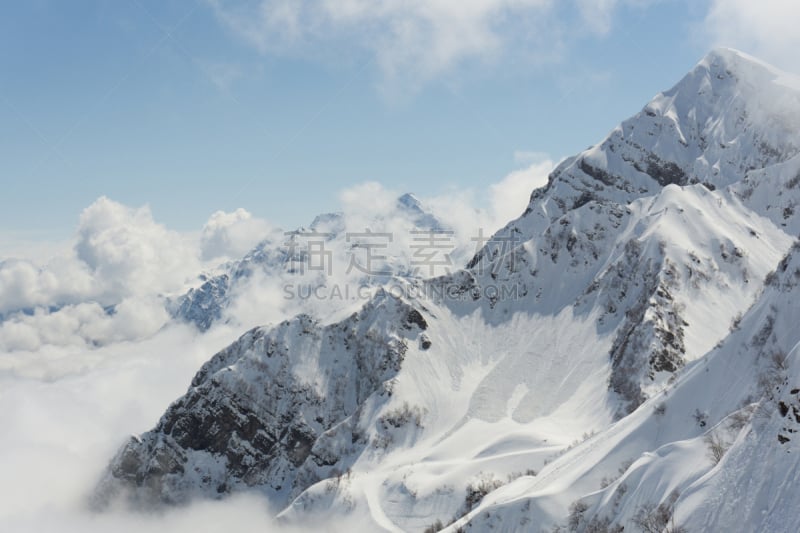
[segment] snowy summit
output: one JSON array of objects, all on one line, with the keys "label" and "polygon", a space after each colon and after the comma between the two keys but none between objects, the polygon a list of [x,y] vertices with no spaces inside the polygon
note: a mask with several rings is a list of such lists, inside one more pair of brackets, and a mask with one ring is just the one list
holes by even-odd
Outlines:
[{"label": "snowy summit", "polygon": [[[721,48],[710,53],[674,87],[658,95],[596,145],[562,162],[550,175],[547,185],[532,192],[528,208],[452,274],[424,279],[397,268],[374,284],[371,299],[346,317],[327,318],[302,314],[274,326],[253,328],[201,366],[186,394],[171,404],[151,431],[132,437],[112,459],[93,500],[100,509],[119,498],[142,507],[180,504],[195,498],[219,499],[248,490],[263,495],[287,525],[312,528],[319,524],[350,524],[366,531],[751,531],[800,532],[800,335],[797,303],[800,291],[800,81],[742,53]],[[232,283],[262,267],[275,276],[274,247],[266,240],[251,255],[180,300],[178,314],[204,328],[218,318]],[[397,204],[418,225],[437,229],[439,222],[414,196],[404,195]],[[334,241],[342,230],[339,217],[330,215],[314,223],[331,225]],[[388,282],[406,289],[400,293],[383,289]]]}]

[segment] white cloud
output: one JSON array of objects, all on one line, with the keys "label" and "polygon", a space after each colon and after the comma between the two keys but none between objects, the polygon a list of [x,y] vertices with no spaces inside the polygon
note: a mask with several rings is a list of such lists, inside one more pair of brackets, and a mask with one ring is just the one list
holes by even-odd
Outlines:
[{"label": "white cloud", "polygon": [[[185,273],[197,267],[202,247],[205,253],[232,253],[261,231],[263,224],[244,211],[212,214],[200,239],[172,232],[155,222],[147,208],[130,208],[103,198],[85,210],[81,217],[76,246],[41,266],[31,261],[8,261],[0,265],[0,303],[40,307],[30,314],[17,314],[0,324],[0,425],[5,433],[0,442],[0,466],[5,482],[0,487],[0,522],[11,531],[140,531],[144,529],[176,531],[269,531],[276,527],[264,500],[246,495],[222,502],[205,502],[154,516],[117,510],[97,515],[86,511],[86,499],[107,463],[128,434],[141,432],[153,426],[167,404],[183,393],[200,364],[239,335],[241,323],[276,321],[297,310],[298,302],[285,300],[281,280],[253,276],[253,284],[243,290],[230,312],[241,319],[232,326],[221,323],[202,336],[187,326],[169,324],[157,292],[181,286]],[[480,228],[492,230],[519,214],[532,189],[540,183],[550,161],[545,155],[519,154],[518,159],[530,166],[513,173],[481,193],[458,191],[423,201],[457,231],[470,256],[475,246],[467,240]],[[384,229],[398,235],[395,248],[408,251],[410,225],[395,205],[399,193],[369,182],[342,192],[340,200],[346,217],[357,231],[378,217]],[[109,314],[98,300],[102,297],[112,300],[116,310]],[[55,311],[41,308],[69,298],[73,300]],[[360,303],[332,302],[329,311],[343,312],[341,306]],[[490,206],[478,209],[474,198],[489,198]]]},{"label": "white cloud", "polygon": [[146,207],[130,208],[105,197],[101,197],[81,213],[75,250],[78,258],[88,265],[103,293],[116,299],[133,294],[157,294],[178,289],[192,276],[198,272],[200,267],[196,248],[177,232],[170,231],[153,220],[150,210]]},{"label": "white cloud", "polygon": [[[231,295],[231,305],[224,311],[223,321],[244,328],[276,322],[303,311],[324,319],[354,310],[361,305],[369,291],[360,292],[359,288],[365,282],[362,271],[353,267],[352,260],[364,266],[366,253],[353,247],[355,242],[362,239],[377,247],[368,255],[385,258],[373,260],[369,267],[374,271],[383,270],[386,263],[402,268],[415,268],[412,262],[415,249],[425,237],[412,232],[420,223],[427,224],[432,221],[425,213],[435,216],[442,225],[453,232],[452,236],[439,235],[446,250],[436,257],[437,264],[431,273],[430,266],[418,266],[417,274],[422,276],[439,275],[462,268],[477,249],[475,239],[482,229],[484,235],[490,235],[522,212],[532,190],[543,181],[543,176],[552,164],[546,156],[527,154],[523,160],[537,162],[507,176],[502,182],[479,191],[453,189],[435,197],[420,197],[422,212],[400,206],[397,202],[403,191],[392,190],[376,182],[367,182],[345,189],[339,193],[341,217],[336,219],[336,226],[342,224],[353,240],[347,241],[347,233],[338,235],[324,244],[325,253],[329,253],[325,275],[320,271],[285,272],[280,265],[270,264],[268,276],[257,269],[247,280],[241,280]],[[282,235],[266,248],[281,246],[286,238]],[[368,231],[379,235],[373,241],[363,235]],[[338,297],[330,292],[334,286],[343,292]],[[324,287],[320,292],[312,292],[310,287]]]},{"label": "white cloud", "polygon": [[7,523],[10,531],[35,531],[39,533],[105,533],[111,531],[118,533],[140,533],[144,531],[167,531],[171,533],[227,533],[231,531],[246,533],[290,532],[290,528],[280,527],[272,517],[263,499],[253,495],[238,495],[223,502],[215,501],[196,502],[189,506],[155,514],[125,511],[95,514],[74,509],[49,509],[38,516],[14,517]]},{"label": "white cloud", "polygon": [[511,172],[501,181],[489,187],[491,208],[495,219],[508,221],[522,214],[529,202],[531,191],[546,185],[550,173],[554,167],[554,162],[548,158],[538,160],[534,160],[528,167]]},{"label": "white cloud", "polygon": [[[182,293],[202,270],[201,249],[195,236],[171,231],[154,221],[148,207],[132,208],[102,197],[82,211],[73,247],[55,246],[45,261],[11,259],[0,262],[0,316],[0,350],[35,350],[48,345],[86,347],[145,338],[159,330],[168,320],[161,295]],[[240,255],[268,225],[264,222],[253,218],[246,211],[240,210],[230,214],[219,212],[212,215],[203,234],[203,252],[211,258],[218,253]],[[44,253],[36,246],[35,250],[44,258]],[[24,250],[18,243],[15,249]]]},{"label": "white cloud", "polygon": [[[285,240],[283,233],[242,209],[228,213],[219,211],[212,214],[198,237],[171,231],[155,221],[147,207],[132,208],[102,197],[82,212],[74,246],[43,263],[24,260],[10,260],[0,263],[0,314],[5,314],[0,325],[0,351],[41,351],[53,346],[88,348],[150,337],[170,321],[164,307],[163,295],[181,295],[210,261],[238,259],[264,238],[271,238],[277,246]],[[450,190],[440,196],[421,200],[437,218],[454,231],[450,270],[461,267],[475,250],[472,240],[480,230],[489,235],[523,212],[532,190],[543,184],[553,164],[545,154],[518,151],[514,159],[523,167],[482,191]],[[348,231],[361,232],[367,230],[392,233],[393,239],[384,253],[392,263],[407,265],[414,250],[414,214],[398,208],[397,200],[402,191],[393,191],[373,181],[341,191],[340,202]],[[331,309],[308,307],[314,303],[286,299],[283,290],[284,277],[264,278],[256,274],[234,297],[226,316],[237,324],[254,325],[276,321],[300,311],[325,314]],[[335,256],[337,277],[329,282],[358,286],[361,273],[350,264],[352,257],[344,240]]]},{"label": "white cloud", "polygon": [[90,301],[68,305],[52,311],[42,307],[36,308],[31,314],[21,313],[15,314],[0,323],[0,351],[36,351],[47,345],[56,346],[70,346],[88,348],[115,342],[130,341],[146,338],[152,335],[165,325],[169,319],[162,300],[152,297],[136,297],[123,300],[115,306],[113,312],[108,312],[96,302]]},{"label": "white cloud", "polygon": [[617,5],[619,0],[576,0],[585,23],[590,30],[598,34],[604,34],[610,31],[612,23],[612,19],[613,11]]},{"label": "white cloud", "polygon": [[515,163],[522,164],[527,164],[540,163],[549,160],[550,158],[548,154],[543,152],[536,151],[516,150],[513,155]]},{"label": "white cloud", "polygon": [[800,3],[795,0],[764,0],[757,2],[742,0],[712,0],[702,31],[706,33],[713,44],[736,48],[752,54],[785,69],[800,72],[800,32],[797,27],[800,20]]},{"label": "white cloud", "polygon": [[[0,325],[0,349],[7,351],[40,350],[47,346],[89,347],[150,337],[169,321],[161,295],[182,294],[209,262],[240,258],[266,236],[279,243],[283,238],[266,222],[256,218],[242,208],[230,213],[219,211],[212,214],[200,234],[200,238],[171,231],[155,221],[147,207],[132,208],[102,197],[81,213],[75,245],[43,263],[17,259],[0,262],[0,314],[5,314]],[[470,240],[480,230],[490,234],[523,211],[531,191],[542,184],[553,164],[545,154],[518,151],[516,161],[527,165],[479,194],[468,190],[450,191],[438,197],[422,200],[443,223],[455,230],[452,269],[459,268],[475,248]],[[413,247],[413,219],[396,205],[400,193],[370,181],[342,191],[339,198],[349,231],[373,230],[393,233],[393,240],[387,254],[406,265]],[[237,323],[250,325],[277,320],[299,311],[311,311],[283,298],[281,279],[263,280],[256,275],[228,311]],[[338,271],[351,271],[349,257],[344,249],[338,258]],[[489,202],[480,207],[476,197]],[[336,279],[345,285],[354,279]]]},{"label": "white cloud", "polygon": [[[487,186],[485,190],[477,190],[454,187],[440,195],[421,198],[423,204],[440,220],[455,232],[454,243],[461,253],[456,254],[457,260],[465,259],[475,251],[472,240],[482,229],[485,234],[492,234],[510,221],[520,216],[528,205],[530,196],[534,189],[546,185],[548,177],[556,164],[546,153],[531,151],[516,151],[514,155],[515,162],[525,166],[511,172],[498,182]],[[350,227],[355,228],[370,224],[376,216],[382,215],[393,220],[389,227],[395,227],[395,249],[409,248],[411,244],[408,234],[408,223],[397,210],[396,203],[399,193],[374,182],[369,182],[347,189],[340,194],[340,199]],[[454,269],[464,265],[454,262]]]},{"label": "white cloud", "polygon": [[201,250],[202,258],[206,260],[221,258],[239,258],[247,252],[261,240],[265,238],[272,229],[270,225],[265,221],[254,217],[244,209],[240,208],[230,213],[219,211],[213,213],[203,228],[201,238]]},{"label": "white cloud", "polygon": [[[601,35],[610,31],[614,10],[622,3],[640,4],[649,0],[574,0],[560,5],[554,0],[432,0],[422,1],[388,0],[263,0],[248,3],[209,0],[218,20],[237,36],[265,54],[303,54],[323,57],[331,50],[343,51],[350,47],[367,51],[381,71],[385,87],[400,84],[413,89],[471,60],[493,61],[506,54],[524,56],[526,61],[537,63],[552,61],[562,57],[566,35],[575,40],[586,33]],[[330,42],[343,45],[330,47]]]},{"label": "white cloud", "polygon": [[202,61],[198,61],[197,65],[218,90],[224,93],[229,93],[232,87],[243,75],[242,69],[238,65],[224,62]]},{"label": "white cloud", "polygon": [[29,309],[34,307],[77,302],[87,297],[92,297],[98,295],[91,271],[82,263],[69,255],[58,260],[53,260],[41,267],[28,260],[10,260],[0,263],[0,314],[19,309]]},{"label": "white cloud", "polygon": [[64,346],[86,346],[88,339],[82,335],[82,331],[86,326],[95,327],[98,322],[107,320],[106,314],[101,306],[96,303],[84,303],[67,306],[60,310],[52,313],[44,309],[40,308],[30,315],[21,314],[5,321],[0,326],[0,349],[4,351],[17,351],[22,350],[33,351],[38,350],[45,344]]},{"label": "white cloud", "polygon": [[340,203],[344,212],[352,216],[357,215],[362,215],[370,218],[384,213],[388,213],[394,210],[396,201],[399,195],[397,191],[393,191],[386,188],[381,184],[377,182],[366,182],[343,190],[339,195]]},{"label": "white cloud", "polygon": [[254,496],[239,496],[223,502],[205,502],[157,514],[130,512],[118,509],[102,513],[88,511],[87,499],[108,462],[128,435],[150,429],[168,404],[184,392],[195,372],[208,357],[232,341],[238,333],[222,328],[202,337],[187,327],[170,327],[144,342],[116,344],[91,351],[79,348],[47,348],[30,352],[0,353],[0,425],[4,429],[0,443],[0,467],[4,481],[0,487],[0,527],[5,531],[71,532],[200,531],[272,531],[277,530],[265,499]]}]

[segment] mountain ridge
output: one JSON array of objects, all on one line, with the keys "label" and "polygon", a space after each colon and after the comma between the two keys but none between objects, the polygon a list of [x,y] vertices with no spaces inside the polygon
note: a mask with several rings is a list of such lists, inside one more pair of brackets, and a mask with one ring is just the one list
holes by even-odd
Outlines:
[{"label": "mountain ridge", "polygon": [[[381,284],[394,275],[406,277],[414,275],[413,256],[393,244],[398,230],[444,233],[453,231],[412,193],[405,193],[394,200],[395,214],[400,221],[397,229],[383,214],[364,220],[352,220],[343,212],[324,213],[316,216],[308,227],[302,227],[290,232],[279,232],[262,240],[242,258],[220,267],[216,275],[200,277],[201,284],[167,303],[173,318],[193,325],[201,331],[206,331],[216,323],[230,318],[227,314],[239,293],[252,289],[248,286],[256,276],[281,279],[286,283],[305,286],[307,293],[325,286],[336,270],[338,284],[351,285],[354,292],[361,288],[370,288]],[[373,242],[391,253],[380,266],[381,274],[362,275],[362,270],[354,269],[347,256],[366,237],[365,232],[391,235],[388,241]],[[327,276],[318,276],[319,269],[304,271],[302,266],[309,261],[308,251],[302,245],[302,238],[312,239],[318,250],[319,267],[327,267]],[[317,313],[319,309],[301,305],[288,308],[293,314],[298,312]],[[322,305],[322,315],[329,306]],[[464,253],[454,250],[453,254]]]},{"label": "mountain ridge", "polygon": [[[302,315],[271,330],[255,329],[206,364],[153,430],[129,441],[113,461],[101,485],[103,493],[128,492],[139,504],[174,503],[198,496],[217,498],[235,490],[258,490],[282,509],[281,518],[301,526],[319,518],[358,516],[368,525],[389,530],[422,530],[436,523],[451,530],[469,526],[510,531],[562,525],[572,531],[609,531],[629,523],[649,505],[664,505],[692,528],[737,523],[792,532],[793,518],[764,519],[752,508],[709,504],[701,498],[727,469],[725,453],[712,465],[705,460],[707,440],[732,438],[710,432],[739,412],[732,458],[746,442],[768,448],[777,468],[782,450],[796,445],[790,433],[798,369],[791,294],[797,293],[797,215],[800,133],[782,120],[800,111],[800,93],[776,71],[732,50],[715,50],[673,88],[660,94],[599,144],[559,164],[520,217],[502,228],[460,271],[434,279],[395,279],[403,294],[378,290],[374,299],[344,321],[324,324]],[[341,374],[345,354],[365,363],[369,392],[342,411],[355,389],[330,382],[325,376]],[[748,370],[741,390],[729,391],[727,359]],[[758,95],[772,96],[776,86],[786,92],[780,103],[798,103],[781,115]],[[219,427],[214,443],[194,441],[193,427]],[[762,427],[747,408],[771,404]],[[753,455],[740,457],[740,471],[755,471]],[[800,495],[786,480],[781,502]],[[299,397],[276,410],[270,398]],[[777,361],[765,347],[769,344],[785,354]],[[287,364],[279,373],[270,369],[279,359]],[[797,471],[797,461],[785,460],[789,472]],[[254,350],[252,338],[267,343]],[[727,400],[713,403],[715,391]],[[291,383],[289,397],[279,391]]]}]

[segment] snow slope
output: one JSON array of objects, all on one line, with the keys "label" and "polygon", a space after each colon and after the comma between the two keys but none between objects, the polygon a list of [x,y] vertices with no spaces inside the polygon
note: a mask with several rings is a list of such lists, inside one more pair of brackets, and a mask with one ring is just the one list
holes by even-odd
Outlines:
[{"label": "snow slope", "polygon": [[186,395],[173,403],[152,431],[132,438],[113,460],[100,486],[98,506],[115,494],[141,505],[183,502],[197,496],[218,498],[243,489],[259,492],[281,509],[280,520],[311,529],[320,523],[389,531],[458,530],[540,531],[562,526],[570,531],[635,531],[638,523],[671,516],[690,531],[797,531],[797,446],[800,407],[795,300],[800,279],[800,252],[793,244],[800,228],[793,209],[799,198],[800,82],[732,49],[711,52],[677,85],[656,98],[597,145],[558,165],[546,186],[533,192],[527,211],[503,229],[460,271],[433,279],[395,278],[357,313],[321,321],[301,315],[274,328],[255,328],[203,366]]}]

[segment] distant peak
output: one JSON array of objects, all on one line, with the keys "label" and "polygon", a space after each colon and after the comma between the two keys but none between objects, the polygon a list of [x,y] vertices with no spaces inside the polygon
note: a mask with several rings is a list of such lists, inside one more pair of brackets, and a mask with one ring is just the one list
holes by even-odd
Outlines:
[{"label": "distant peak", "polygon": [[406,193],[399,197],[396,202],[397,208],[414,222],[417,227],[431,229],[443,229],[447,226],[439,220],[435,215],[431,213],[425,205],[412,193]]},{"label": "distant peak", "polygon": [[421,209],[422,205],[420,200],[412,193],[406,193],[399,197],[397,201],[399,205],[407,208],[416,209]]},{"label": "distant peak", "polygon": [[343,213],[339,212],[332,213],[324,213],[315,217],[309,228],[315,231],[320,229],[322,226],[332,229],[342,225]]}]

